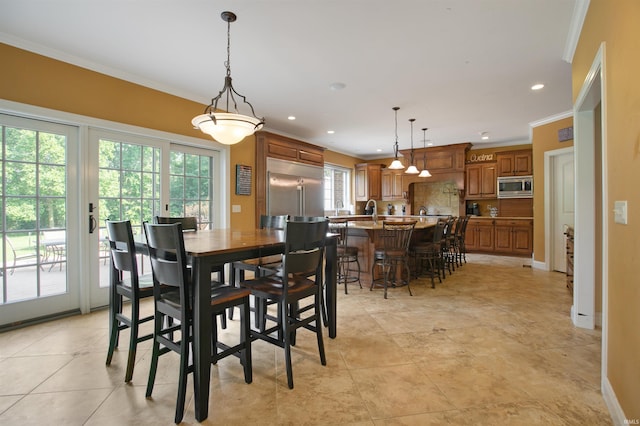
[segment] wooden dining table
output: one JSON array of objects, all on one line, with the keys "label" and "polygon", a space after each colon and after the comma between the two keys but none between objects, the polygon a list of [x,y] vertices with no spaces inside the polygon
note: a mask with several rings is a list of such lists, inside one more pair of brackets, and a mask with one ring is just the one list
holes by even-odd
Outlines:
[{"label": "wooden dining table", "polygon": [[[212,319],[210,313],[210,297],[211,271],[213,267],[252,258],[284,253],[285,231],[269,229],[258,229],[245,231],[228,229],[214,229],[184,233],[185,250],[191,259],[194,288],[193,327],[195,408],[195,416],[198,421],[203,421],[208,417],[211,357]],[[324,274],[324,294],[328,320],[328,336],[335,339],[337,332],[336,322],[337,272],[337,235],[329,234],[327,240],[325,269]]]}]

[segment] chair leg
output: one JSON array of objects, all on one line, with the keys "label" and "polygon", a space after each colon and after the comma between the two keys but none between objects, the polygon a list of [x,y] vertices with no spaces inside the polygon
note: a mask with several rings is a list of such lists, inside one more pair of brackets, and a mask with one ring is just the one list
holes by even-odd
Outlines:
[{"label": "chair leg", "polygon": [[316,296],[316,303],[315,301],[316,309],[316,333],[317,337],[318,347],[321,363],[322,365],[326,365],[326,357],[325,353],[323,340],[322,329],[318,313],[318,309],[320,308],[318,300],[322,297],[322,294]]},{"label": "chair leg", "polygon": [[119,322],[117,318],[117,314],[121,312],[122,303],[121,296],[117,295],[112,295],[112,302],[109,307],[110,313],[110,338],[108,352],[107,356],[106,365],[110,365],[111,363],[114,350],[118,345],[119,335]]},{"label": "chair leg", "polygon": [[405,258],[403,261],[407,275],[407,286],[410,296],[412,296],[410,285],[411,278],[409,265],[408,260],[408,258]]},{"label": "chair leg", "polygon": [[164,321],[164,315],[157,314],[154,320],[154,334],[152,350],[152,355],[147,386],[146,395],[147,398],[151,396],[154,386],[160,349],[159,343],[156,337],[162,329],[162,325]]},{"label": "chair leg", "polygon": [[387,299],[387,286],[389,275],[391,271],[391,265],[389,265],[388,269],[385,270],[385,266],[383,263],[384,282],[383,280],[384,292],[384,299]]},{"label": "chair leg", "polygon": [[189,369],[189,344],[190,340],[189,333],[189,326],[188,321],[185,320],[181,325],[181,336],[180,359],[180,366],[178,390],[175,417],[175,424],[180,423],[183,417],[186,395],[187,380]]},{"label": "chair leg", "polygon": [[[320,307],[323,323],[326,326],[328,326],[328,317],[327,310],[324,297],[324,284],[321,284],[320,301]],[[346,281],[345,283],[345,295],[346,293]]]},{"label": "chair leg", "polygon": [[138,340],[139,324],[140,313],[139,308],[139,301],[135,300],[131,300],[131,317],[130,336],[130,340],[128,358],[126,371],[125,378],[125,382],[131,381],[133,374],[135,364],[135,360]]},{"label": "chair leg", "polygon": [[250,314],[249,299],[247,295],[243,304],[240,308],[241,319],[240,338],[244,345],[244,348],[241,352],[241,362],[244,368],[245,383],[252,383],[252,359],[251,348],[250,319]]},{"label": "chair leg", "polygon": [[287,381],[289,389],[293,389],[294,387],[292,374],[291,351],[291,333],[289,329],[289,325],[288,312],[289,308],[286,303],[280,302],[279,304],[280,320],[281,318],[280,325],[284,350],[285,363],[287,375]]}]

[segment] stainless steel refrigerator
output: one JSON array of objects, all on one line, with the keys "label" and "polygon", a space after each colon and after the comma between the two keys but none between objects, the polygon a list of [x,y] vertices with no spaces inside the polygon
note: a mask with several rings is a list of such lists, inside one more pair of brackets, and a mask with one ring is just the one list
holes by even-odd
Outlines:
[{"label": "stainless steel refrigerator", "polygon": [[271,158],[267,158],[267,215],[313,216],[324,216],[323,184],[324,178],[323,167],[314,166]]}]

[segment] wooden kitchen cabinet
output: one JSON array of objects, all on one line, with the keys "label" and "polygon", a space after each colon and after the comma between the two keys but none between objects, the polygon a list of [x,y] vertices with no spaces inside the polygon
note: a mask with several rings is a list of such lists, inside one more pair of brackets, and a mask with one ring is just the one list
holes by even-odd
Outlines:
[{"label": "wooden kitchen cabinet", "polygon": [[283,136],[264,131],[256,132],[257,150],[261,159],[268,157],[297,162],[324,167],[324,148],[323,148]]},{"label": "wooden kitchen cabinet", "polygon": [[382,196],[381,185],[381,173],[384,166],[380,164],[361,163],[355,165],[355,197],[356,201],[367,201],[370,199],[381,200]]},{"label": "wooden kitchen cabinet", "polygon": [[531,219],[493,218],[489,219],[471,218],[468,223],[465,238],[465,243],[467,251],[520,256],[530,256],[533,251],[533,224]]},{"label": "wooden kitchen cabinet", "polygon": [[495,227],[494,248],[495,252],[500,252],[518,255],[530,255],[533,250],[533,230],[532,221],[528,219],[511,219],[507,220],[495,220]]},{"label": "wooden kitchen cabinet", "polygon": [[466,166],[466,198],[470,199],[493,198],[497,198],[497,184],[496,163],[483,163],[481,164],[471,164]]},{"label": "wooden kitchen cabinet", "polygon": [[497,176],[523,176],[532,175],[533,171],[532,164],[532,150],[520,150],[516,151],[509,151],[496,153],[497,167]]},{"label": "wooden kitchen cabinet", "polygon": [[393,170],[386,169],[381,171],[381,188],[382,200],[386,201],[395,200],[399,200],[404,199],[403,190],[403,173],[401,170],[400,172]]},{"label": "wooden kitchen cabinet", "polygon": [[492,252],[494,249],[494,221],[489,219],[476,219],[470,218],[467,226],[465,238],[465,246],[468,251],[473,251]]}]

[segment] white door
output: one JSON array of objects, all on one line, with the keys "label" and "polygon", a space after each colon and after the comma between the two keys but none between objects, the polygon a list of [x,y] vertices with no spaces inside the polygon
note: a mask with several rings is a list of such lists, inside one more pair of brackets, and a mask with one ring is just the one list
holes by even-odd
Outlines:
[{"label": "white door", "polygon": [[551,259],[552,263],[552,270],[566,272],[566,242],[564,233],[567,226],[573,227],[575,210],[574,205],[574,153],[566,153],[553,157],[552,178],[551,186],[552,192],[552,255]]},{"label": "white door", "polygon": [[[89,129],[89,159],[87,168],[89,187],[90,213],[95,221],[95,229],[90,238],[90,274],[91,278],[90,301],[91,308],[107,305],[109,300],[109,253],[106,237],[106,220],[131,220],[134,235],[143,235],[142,222],[153,221],[153,217],[160,209],[161,189],[162,149],[169,147],[168,143],[159,140],[123,133],[94,129]],[[146,258],[140,256],[142,272],[150,272]]]},{"label": "white door", "polygon": [[79,264],[81,230],[87,229],[80,224],[78,202],[78,128],[70,126],[0,114],[0,168],[1,194],[0,205],[1,225],[0,255],[1,259],[0,280],[0,326],[80,309]]},{"label": "white door", "polygon": [[[221,192],[219,156],[217,151],[187,147],[164,140],[97,129],[89,129],[89,160],[87,170],[90,184],[89,197],[96,225],[95,230],[90,236],[90,274],[91,278],[90,303],[92,308],[108,305],[109,269],[109,253],[106,237],[106,220],[131,220],[134,237],[143,235],[143,222],[153,222],[154,216],[196,216],[201,228],[208,228],[219,223],[220,202],[217,198]],[[138,262],[141,273],[150,273],[150,267],[147,256],[138,256]]]}]

